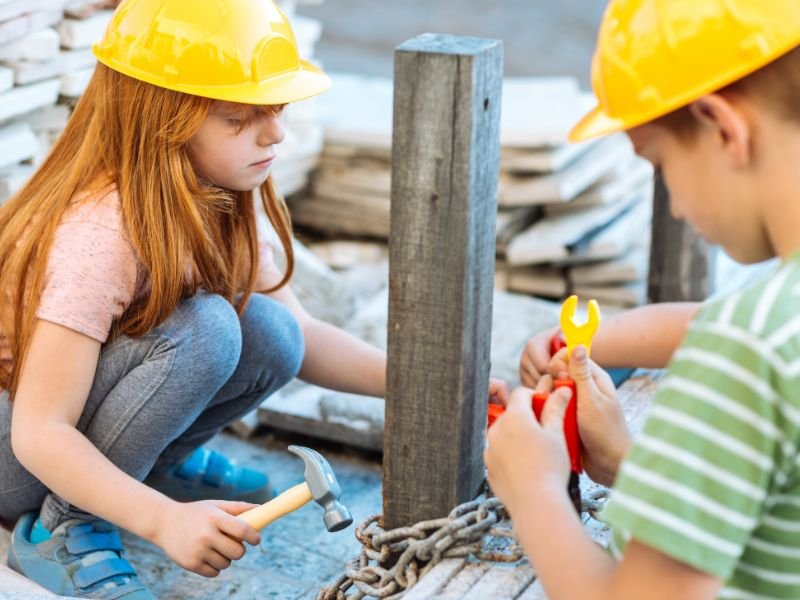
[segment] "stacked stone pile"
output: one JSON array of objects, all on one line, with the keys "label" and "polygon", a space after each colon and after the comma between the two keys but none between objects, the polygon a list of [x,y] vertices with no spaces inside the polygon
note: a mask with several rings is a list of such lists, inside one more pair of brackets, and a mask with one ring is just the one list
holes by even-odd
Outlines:
[{"label": "stacked stone pile", "polygon": [[[501,173],[498,194],[497,245],[497,287],[549,298],[560,298],[574,291],[611,304],[628,305],[642,303],[646,274],[652,171],[646,162],[635,157],[627,139],[622,135],[575,145],[566,142],[568,129],[592,104],[591,96],[578,90],[577,82],[570,78],[517,78],[504,81],[501,134]],[[329,238],[345,236],[388,240],[390,204],[392,114],[392,81],[385,79],[335,73],[333,89],[317,101],[325,131],[325,143],[310,193],[292,199],[291,208],[296,223]]]}]

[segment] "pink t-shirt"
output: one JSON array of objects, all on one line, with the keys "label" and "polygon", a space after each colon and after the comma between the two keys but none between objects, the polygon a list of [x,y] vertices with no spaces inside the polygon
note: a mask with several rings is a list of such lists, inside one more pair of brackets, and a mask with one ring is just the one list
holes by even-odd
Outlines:
[{"label": "pink t-shirt", "polygon": [[[37,314],[37,318],[61,325],[103,343],[108,339],[113,322],[121,316],[135,298],[146,291],[146,281],[123,220],[118,191],[113,190],[98,200],[81,202],[67,211],[56,231],[49,259]],[[273,266],[274,258],[272,247],[264,238],[260,229],[260,273]],[[4,336],[0,332],[0,361],[8,363],[11,359]]]},{"label": "pink t-shirt", "polygon": [[47,270],[37,313],[38,318],[58,324],[83,334],[102,343],[107,340],[113,321],[122,315],[144,284],[138,275],[140,266],[123,221],[118,193],[113,191],[97,201],[82,202],[66,213],[57,229],[49,257]]}]

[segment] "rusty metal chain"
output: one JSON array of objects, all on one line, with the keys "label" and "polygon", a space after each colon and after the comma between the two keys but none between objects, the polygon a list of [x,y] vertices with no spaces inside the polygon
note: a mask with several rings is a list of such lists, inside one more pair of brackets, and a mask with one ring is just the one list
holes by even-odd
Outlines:
[{"label": "rusty metal chain", "polygon": [[[348,563],[345,574],[319,592],[315,600],[360,600],[366,597],[385,599],[398,598],[444,558],[474,556],[478,559],[496,562],[516,562],[525,556],[511,529],[494,526],[506,517],[505,509],[497,497],[477,499],[457,506],[447,517],[421,522],[411,526],[385,531],[379,524],[382,515],[371,515],[356,528],[355,536],[363,545],[360,555]],[[505,548],[491,549],[487,543],[491,538],[506,538]],[[346,594],[353,585],[357,589],[351,595]]]},{"label": "rusty metal chain", "polygon": [[[494,526],[507,516],[504,506],[496,497],[481,498],[456,506],[447,517],[417,523],[412,526],[385,531],[380,525],[381,515],[373,515],[365,519],[355,530],[356,537],[362,544],[361,554],[347,563],[345,573],[318,593],[315,600],[360,600],[364,598],[398,599],[444,558],[473,556],[478,559],[494,562],[515,562],[523,558],[524,554],[511,529]],[[608,497],[609,489],[599,488],[583,497],[583,509],[595,520]],[[508,540],[504,549],[491,549],[488,543],[492,538]],[[348,595],[348,591],[353,585],[357,589]]]},{"label": "rusty metal chain", "polygon": [[608,498],[610,490],[604,487],[597,488],[582,498],[582,507],[584,511],[588,513],[590,517],[597,520],[598,518],[598,514],[604,506]]}]

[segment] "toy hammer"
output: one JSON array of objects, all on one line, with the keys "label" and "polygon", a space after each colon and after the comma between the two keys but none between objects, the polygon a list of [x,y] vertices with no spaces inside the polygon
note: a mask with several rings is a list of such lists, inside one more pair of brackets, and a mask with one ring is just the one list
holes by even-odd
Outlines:
[{"label": "toy hammer", "polygon": [[305,482],[294,486],[268,502],[238,515],[242,519],[256,529],[262,529],[279,518],[303,506],[312,499],[324,508],[323,521],[328,531],[335,532],[348,527],[353,520],[349,510],[339,502],[341,490],[331,466],[325,458],[317,452],[309,448],[291,445],[288,449],[303,460],[305,464],[304,478]]}]

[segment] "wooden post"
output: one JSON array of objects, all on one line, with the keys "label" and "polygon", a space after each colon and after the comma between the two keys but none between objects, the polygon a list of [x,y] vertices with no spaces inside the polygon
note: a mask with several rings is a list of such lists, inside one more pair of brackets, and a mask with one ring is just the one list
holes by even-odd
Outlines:
[{"label": "wooden post", "polygon": [[712,291],[714,256],[715,249],[707,244],[693,229],[690,224],[672,218],[669,209],[669,194],[661,176],[657,175],[655,179],[651,248],[648,284],[648,302],[695,301],[705,300]]},{"label": "wooden post", "polygon": [[395,54],[390,253],[390,284],[387,389],[383,463],[384,525],[391,528],[446,515],[456,505],[477,496],[485,474],[482,462],[490,357],[497,182],[499,169],[499,126],[502,80],[503,43],[493,40],[425,34],[399,45]]}]

